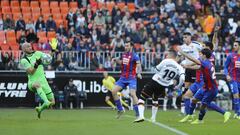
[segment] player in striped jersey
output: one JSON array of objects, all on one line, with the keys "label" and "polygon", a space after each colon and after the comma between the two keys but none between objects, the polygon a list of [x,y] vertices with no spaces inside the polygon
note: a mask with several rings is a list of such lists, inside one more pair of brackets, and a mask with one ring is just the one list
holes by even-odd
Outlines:
[{"label": "player in striped jersey", "polygon": [[[184,95],[185,100],[187,97],[190,101],[190,98],[192,98],[194,94],[204,86],[203,75],[201,70],[197,70],[196,73],[196,79],[195,83],[192,84],[189,89]],[[224,123],[228,121],[231,114],[230,112],[227,112],[218,106],[213,102],[210,103],[206,105],[210,108],[220,113],[224,116]],[[190,115],[190,102],[189,105],[185,105],[186,110],[189,110],[185,113],[188,114],[182,119],[178,122],[186,122],[193,119],[193,116]],[[214,45],[213,47],[213,43],[209,42],[205,42],[203,45],[203,47],[211,50],[212,51],[213,51]],[[188,68],[195,69],[195,70],[200,68],[201,67],[194,64],[192,65],[183,65],[183,67]],[[212,53],[210,59],[209,57],[210,62],[215,63],[215,58],[213,54],[214,53]]]},{"label": "player in striped jersey", "polygon": [[216,81],[215,70],[213,63],[210,60],[212,53],[213,52],[209,49],[204,48],[204,49],[201,50],[201,55],[202,53],[201,59],[197,59],[185,53],[180,49],[178,48],[180,53],[190,60],[199,65],[203,75],[204,86],[203,89],[198,90],[196,94],[195,94],[190,107],[190,113],[188,114],[192,115],[198,101],[201,101],[201,104],[200,111],[198,119],[197,119],[190,124],[198,124],[203,123],[203,117],[205,116],[206,110],[207,105],[211,103],[216,96],[218,92],[218,89]]},{"label": "player in striped jersey", "polygon": [[[144,121],[144,109],[145,109],[144,105],[147,98],[152,98],[152,114],[151,121],[154,122],[156,121],[156,117],[158,109],[158,99],[160,96],[163,97],[165,96],[165,89],[169,87],[170,86],[175,86],[175,89],[177,89],[182,86],[183,83],[185,78],[183,68],[178,64],[176,59],[177,55],[178,54],[174,51],[170,50],[169,52],[168,50],[167,58],[162,61],[161,63],[156,66],[156,72],[153,76],[151,81],[146,84],[141,92],[141,95],[138,101],[139,113],[139,117],[133,122],[140,122]],[[179,82],[177,85],[176,77],[178,78]]]},{"label": "player in striped jersey", "polygon": [[224,65],[224,73],[228,82],[229,82],[231,91],[232,91],[233,97],[233,104],[235,113],[234,118],[236,118],[240,119],[240,101],[239,97],[240,91],[240,41],[236,40],[235,41],[233,47],[233,52],[228,55],[226,61]]},{"label": "player in striped jersey", "polygon": [[118,110],[117,118],[118,118],[122,115],[124,111],[118,95],[117,96],[117,92],[121,90],[127,86],[129,86],[130,92],[130,94],[133,99],[133,108],[135,112],[136,117],[140,116],[139,115],[138,107],[137,102],[138,104],[138,99],[136,95],[136,90],[137,84],[136,75],[137,73],[137,77],[140,79],[142,78],[141,73],[142,72],[140,59],[137,53],[133,52],[133,43],[129,42],[127,43],[125,43],[125,51],[121,56],[121,58],[114,58],[112,59],[112,63],[114,63],[116,62],[121,65],[121,74],[120,78],[116,83],[112,91],[112,94],[115,101],[116,106]]}]

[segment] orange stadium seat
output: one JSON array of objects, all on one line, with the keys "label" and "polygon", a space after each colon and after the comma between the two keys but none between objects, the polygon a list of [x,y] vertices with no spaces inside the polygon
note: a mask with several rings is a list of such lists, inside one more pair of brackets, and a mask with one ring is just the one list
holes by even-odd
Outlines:
[{"label": "orange stadium seat", "polygon": [[61,8],[61,14],[63,15],[67,15],[69,11],[69,9],[67,8]]},{"label": "orange stadium seat", "polygon": [[101,9],[107,6],[106,5],[105,3],[104,3],[98,2],[98,8]]},{"label": "orange stadium seat", "polygon": [[35,7],[37,8],[32,8],[32,14],[41,14],[41,12],[39,11],[41,11],[39,7]]},{"label": "orange stadium seat", "polygon": [[17,31],[16,36],[17,40],[20,38],[22,31]]},{"label": "orange stadium seat", "polygon": [[30,18],[31,20],[32,16],[31,13],[25,13],[27,14],[23,14],[23,18],[25,22],[28,22]]},{"label": "orange stadium seat", "polygon": [[14,18],[15,22],[18,20],[20,15],[23,15],[20,13],[14,13],[13,16],[13,20]]},{"label": "orange stadium seat", "polygon": [[40,37],[39,40],[40,43],[47,43],[48,41],[47,37]]},{"label": "orange stadium seat", "polygon": [[119,9],[123,10],[125,6],[125,3],[123,2],[119,2],[118,4],[117,2],[117,7],[118,5]]},{"label": "orange stadium seat", "polygon": [[52,8],[51,11],[52,14],[59,14],[60,13],[60,9],[58,8]]},{"label": "orange stadium seat", "polygon": [[32,14],[32,18],[34,22],[36,22],[41,14],[39,13],[37,14]]},{"label": "orange stadium seat", "polygon": [[42,15],[45,14],[50,14],[50,8],[48,7],[44,7],[46,8],[41,8],[41,11]]},{"label": "orange stadium seat", "polygon": [[40,31],[38,32],[37,33],[37,37],[39,38],[43,37],[47,37],[46,34],[46,32],[44,31]]},{"label": "orange stadium seat", "polygon": [[127,5],[130,12],[131,13],[133,13],[135,10],[135,4],[133,3],[128,3]]},{"label": "orange stadium seat", "polygon": [[1,0],[1,7],[5,7],[10,6],[9,1],[7,0]]},{"label": "orange stadium seat", "polygon": [[13,7],[19,7],[19,1],[17,0],[12,0],[10,4],[12,8]]},{"label": "orange stadium seat", "polygon": [[10,45],[11,50],[18,51],[20,46],[17,44],[14,44]]},{"label": "orange stadium seat", "polygon": [[31,8],[29,7],[22,7],[21,10],[22,8],[22,13],[25,14],[31,13]]},{"label": "orange stadium seat", "polygon": [[53,15],[53,19],[56,20],[62,20],[62,16],[59,12],[58,14],[56,13],[54,14]]},{"label": "orange stadium seat", "polygon": [[61,1],[60,4],[60,8],[69,8],[68,4],[69,3],[65,1]]},{"label": "orange stadium seat", "polygon": [[5,33],[4,31],[0,31],[0,44],[4,42],[6,40]]},{"label": "orange stadium seat", "polygon": [[47,37],[50,41],[51,39],[56,37],[56,32],[52,31],[51,31],[47,33]]},{"label": "orange stadium seat", "polygon": [[29,7],[29,1],[24,1],[22,0],[21,3],[21,8],[25,7]]},{"label": "orange stadium seat", "polygon": [[59,28],[60,24],[63,24],[64,23],[63,19],[54,19],[56,23],[57,28]]},{"label": "orange stadium seat", "polygon": [[8,51],[10,49],[8,44],[4,45],[1,45],[1,50],[4,51]]},{"label": "orange stadium seat", "polygon": [[112,12],[112,10],[115,5],[115,3],[113,2],[108,2],[106,3],[107,9],[110,11],[108,12]]},{"label": "orange stadium seat", "polygon": [[56,7],[54,8],[58,7],[58,2],[56,1],[50,1],[50,7]]},{"label": "orange stadium seat", "polygon": [[39,2],[37,1],[31,1],[30,3],[30,7],[33,8],[39,8]]},{"label": "orange stadium seat", "polygon": [[40,1],[40,7],[43,8],[49,7],[49,2],[47,1]]},{"label": "orange stadium seat", "polygon": [[69,7],[72,8],[78,8],[78,3],[73,1],[69,3]]},{"label": "orange stadium seat", "polygon": [[11,8],[8,6],[4,6],[6,7],[2,7],[2,13],[5,14],[11,14]]},{"label": "orange stadium seat", "polygon": [[16,37],[15,32],[14,30],[10,30],[6,31],[6,36],[7,38],[11,38]]},{"label": "orange stadium seat", "polygon": [[13,14],[16,13],[21,13],[20,7],[11,7],[11,10]]},{"label": "orange stadium seat", "polygon": [[45,13],[47,14],[43,14],[43,19],[45,22],[45,24],[48,19],[50,15],[53,15],[49,13],[50,14]]}]

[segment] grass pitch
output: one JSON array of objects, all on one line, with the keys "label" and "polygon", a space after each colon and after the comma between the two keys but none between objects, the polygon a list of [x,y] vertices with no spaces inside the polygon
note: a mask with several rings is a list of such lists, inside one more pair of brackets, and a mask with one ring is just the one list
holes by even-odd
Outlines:
[{"label": "grass pitch", "polygon": [[[96,109],[74,110],[48,110],[42,113],[42,119],[37,119],[36,113],[34,109],[0,109],[0,135],[175,135],[179,134],[162,127],[156,124],[146,121],[142,123],[133,123],[134,117],[133,111],[127,111],[121,119],[115,119],[116,112],[112,110],[106,109]],[[239,129],[240,120],[230,119],[228,123],[223,124],[223,116],[215,112],[211,111],[207,112],[205,119],[204,124],[198,125],[192,125],[188,123],[177,123],[183,117],[179,115],[179,111],[166,111],[168,112],[159,111],[158,114],[157,121],[167,126],[183,132],[189,135],[224,135],[228,134],[235,135],[240,135],[240,127]],[[150,110],[146,112],[146,118],[149,118],[151,114]]]}]

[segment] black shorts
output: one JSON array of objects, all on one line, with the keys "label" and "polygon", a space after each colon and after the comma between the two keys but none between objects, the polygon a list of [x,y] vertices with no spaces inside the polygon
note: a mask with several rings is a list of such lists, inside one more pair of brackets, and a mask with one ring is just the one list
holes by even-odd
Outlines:
[{"label": "black shorts", "polygon": [[112,98],[112,92],[108,90],[108,93],[107,91],[106,96],[110,96],[108,97]]},{"label": "black shorts", "polygon": [[161,85],[155,81],[153,80],[152,80],[146,84],[143,89],[141,93],[144,95],[147,95],[149,97],[153,97],[151,98],[155,101],[157,101],[159,97],[165,97],[165,89],[166,87]]},{"label": "black shorts", "polygon": [[189,82],[194,83],[196,79],[196,70],[188,69],[186,69],[185,72],[185,82]]}]

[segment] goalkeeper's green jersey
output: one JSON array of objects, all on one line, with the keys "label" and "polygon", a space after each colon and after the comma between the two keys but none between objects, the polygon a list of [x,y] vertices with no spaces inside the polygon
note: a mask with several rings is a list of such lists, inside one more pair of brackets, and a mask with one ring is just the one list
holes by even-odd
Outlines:
[{"label": "goalkeeper's green jersey", "polygon": [[[39,51],[35,51],[37,52],[33,52],[32,54],[25,54],[25,56],[21,59],[20,63],[22,67],[26,70],[31,67],[34,67],[34,65],[37,59],[40,59],[44,53]],[[44,69],[43,65],[39,65],[37,69],[34,73],[35,74],[28,74],[28,81],[33,82],[39,80],[45,79]]]}]

